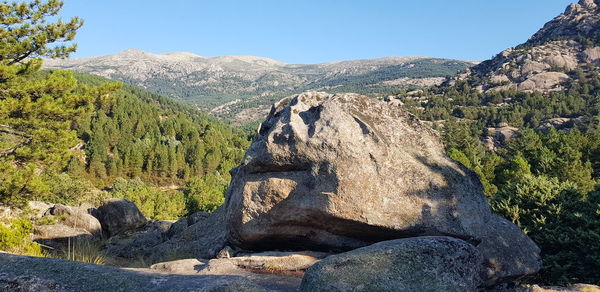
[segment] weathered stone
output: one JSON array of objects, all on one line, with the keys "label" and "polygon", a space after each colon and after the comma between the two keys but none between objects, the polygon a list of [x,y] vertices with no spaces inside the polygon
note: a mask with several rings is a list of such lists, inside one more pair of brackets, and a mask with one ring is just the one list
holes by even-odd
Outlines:
[{"label": "weathered stone", "polygon": [[113,236],[107,242],[106,251],[106,255],[132,259],[147,257],[153,247],[163,243],[166,239],[166,234],[173,223],[169,221],[151,221],[142,228]]},{"label": "weathered stone", "polygon": [[573,285],[564,287],[556,286],[542,286],[534,285],[528,288],[525,292],[600,292],[600,286],[593,285],[587,284],[575,284]]},{"label": "weathered stone", "polygon": [[53,281],[25,275],[10,275],[6,273],[0,273],[0,291],[4,291],[33,292],[65,292],[70,291],[63,286]]},{"label": "weathered stone", "polygon": [[104,231],[105,231],[111,236],[127,231],[134,230],[143,226],[147,223],[147,219],[144,217],[135,204],[130,201],[123,199],[115,199],[117,198],[104,201],[102,205],[96,210],[95,214],[100,222]]},{"label": "weathered stone", "polygon": [[174,223],[173,223],[167,232],[166,235],[169,239],[179,234],[185,230],[188,226],[188,219],[187,217],[183,217],[178,220]]},{"label": "weathered stone", "polygon": [[569,80],[570,79],[568,75],[564,73],[560,72],[545,72],[534,75],[518,85],[518,91],[528,91],[537,90],[541,88],[546,89],[554,89],[561,84]]},{"label": "weathered stone", "polygon": [[87,211],[78,208],[67,206],[61,204],[57,204],[49,209],[49,213],[54,216],[62,216],[65,218],[61,222],[61,224],[71,227],[79,229],[83,229],[94,235],[101,235],[102,227],[98,219],[91,215],[87,213]]},{"label": "weathered stone", "polygon": [[488,221],[489,231],[482,240],[482,242],[476,247],[485,257],[482,277],[485,281],[485,285],[489,286],[499,281],[507,281],[515,279],[523,275],[532,274],[536,273],[541,267],[541,261],[539,256],[540,250],[535,243],[520,230],[520,228],[505,219],[495,215]]},{"label": "weathered stone", "polygon": [[227,246],[226,246],[217,254],[216,258],[230,258],[234,255],[234,251],[231,247]]},{"label": "weathered stone", "polygon": [[151,248],[150,255],[153,262],[195,257],[208,259],[213,258],[227,245],[227,231],[224,216],[225,211],[224,207],[220,207],[207,218],[185,228],[180,232],[172,235],[169,240]]},{"label": "weathered stone", "polygon": [[280,246],[317,249],[322,248],[344,250],[365,246],[377,241],[410,236],[445,234],[467,239],[476,239],[483,231],[490,212],[479,182],[475,175],[446,156],[437,133],[425,126],[413,116],[402,110],[371,98],[352,94],[306,93],[277,103],[262,127],[259,135],[249,149],[241,165],[232,171],[232,182],[227,194],[227,219],[230,229],[230,240],[243,248],[263,250]]},{"label": "weathered stone", "polygon": [[59,223],[58,224],[48,225],[41,225],[35,226],[32,238],[35,241],[45,246],[50,247],[56,251],[61,250],[73,245],[76,242],[90,241],[97,237],[85,229],[79,228],[75,228]]},{"label": "weathered stone", "polygon": [[27,207],[32,211],[33,211],[33,215],[35,218],[39,218],[43,217],[46,212],[52,207],[52,205],[48,203],[39,201],[28,201]]},{"label": "weathered stone", "polygon": [[303,278],[300,291],[461,291],[476,291],[479,284],[479,276],[482,257],[475,247],[461,240],[447,237],[417,237],[383,242],[341,254],[328,257],[309,268]]}]

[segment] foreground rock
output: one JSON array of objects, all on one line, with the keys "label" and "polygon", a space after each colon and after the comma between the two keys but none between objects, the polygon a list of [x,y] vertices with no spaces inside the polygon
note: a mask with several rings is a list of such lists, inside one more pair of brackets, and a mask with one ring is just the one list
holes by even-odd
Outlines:
[{"label": "foreground rock", "polygon": [[420,237],[382,242],[339,255],[331,256],[319,262],[309,269],[302,280],[300,291],[458,291],[477,291],[482,256],[476,248],[464,241],[447,237]]},{"label": "foreground rock", "polygon": [[128,270],[105,266],[101,266],[55,259],[28,257],[0,253],[0,290],[7,291],[99,291],[187,291],[266,291],[269,290],[241,276],[225,275],[174,275],[158,274],[145,271]]},{"label": "foreground rock", "polygon": [[443,235],[463,239],[475,245],[479,245],[487,263],[496,267],[489,270],[487,283],[536,272],[540,265],[538,247],[517,228],[504,228],[502,236],[498,236],[493,227],[501,223],[491,213],[477,176],[447,157],[437,133],[403,110],[364,96],[352,94],[331,94],[311,92],[283,100],[275,105],[239,167],[231,171],[232,181],[227,193],[226,205],[218,212],[224,212],[228,229],[225,233],[229,244],[249,250],[267,250],[280,248],[346,251],[390,239],[432,235]]},{"label": "foreground rock", "polygon": [[557,286],[545,286],[533,285],[526,287],[522,286],[510,287],[505,287],[501,286],[486,290],[486,292],[600,292],[600,286],[593,285],[587,284],[573,284],[575,285],[563,286],[565,287]]},{"label": "foreground rock", "polygon": [[124,199],[120,199],[112,198],[114,199],[109,199],[103,202],[101,206],[96,210],[94,215],[97,217],[101,224],[103,230],[111,236],[113,236],[126,231],[134,230],[143,226],[147,223],[147,220],[139,210],[135,204],[130,201]]}]

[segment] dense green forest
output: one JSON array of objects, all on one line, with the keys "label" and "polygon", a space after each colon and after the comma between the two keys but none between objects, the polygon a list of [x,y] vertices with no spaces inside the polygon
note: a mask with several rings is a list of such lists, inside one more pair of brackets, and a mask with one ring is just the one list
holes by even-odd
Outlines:
[{"label": "dense green forest", "polygon": [[[483,93],[471,88],[469,80],[457,82],[454,86],[434,88],[423,92],[399,93],[399,97],[407,108],[422,119],[432,121],[434,126],[441,130],[448,153],[451,157],[477,173],[483,185],[493,210],[517,224],[541,247],[544,267],[537,277],[537,282],[553,284],[582,282],[600,283],[597,265],[600,260],[600,152],[600,77],[597,71],[585,76],[581,71],[569,72],[579,80],[568,85],[568,90],[546,94],[508,91]],[[488,136],[487,128],[496,127],[500,122],[519,128],[518,134],[495,151],[489,150],[482,141]],[[560,130],[540,126],[541,121],[558,117],[572,118]]]},{"label": "dense green forest", "polygon": [[[55,79],[60,75],[62,82],[68,82],[73,94],[80,94],[89,91],[99,91],[92,110],[84,111],[64,122],[63,131],[70,140],[61,145],[62,156],[49,158],[43,163],[57,166],[52,168],[44,167],[34,179],[21,182],[12,181],[15,185],[6,185],[0,192],[2,201],[19,204],[29,199],[47,200],[69,203],[81,203],[81,200],[94,201],[106,196],[90,193],[95,189],[111,190],[116,179],[132,179],[132,183],[127,184],[121,183],[112,195],[120,195],[140,202],[166,200],[160,197],[171,197],[175,205],[184,207],[183,194],[167,190],[163,192],[156,188],[162,186],[177,189],[191,179],[208,185],[204,186],[206,195],[222,203],[222,198],[217,198],[211,193],[217,189],[221,196],[230,179],[228,171],[238,163],[249,142],[244,133],[190,107],[179,104],[161,96],[94,76],[60,71],[41,71],[27,77],[27,82],[38,82]],[[162,218],[176,218],[186,213],[180,207],[175,210],[151,210],[147,216]],[[31,132],[18,124],[32,122],[29,117],[3,121],[6,125],[26,133]],[[37,158],[8,155],[4,167],[8,167],[11,159],[29,159],[34,163]],[[17,150],[14,155],[33,151],[33,143]],[[189,199],[202,200],[200,193],[195,193]],[[43,148],[34,149],[40,155],[45,152]],[[197,206],[187,212],[203,209],[203,206]],[[138,192],[127,191],[125,185]],[[79,194],[88,192],[89,196]],[[30,191],[23,193],[24,188]]]}]

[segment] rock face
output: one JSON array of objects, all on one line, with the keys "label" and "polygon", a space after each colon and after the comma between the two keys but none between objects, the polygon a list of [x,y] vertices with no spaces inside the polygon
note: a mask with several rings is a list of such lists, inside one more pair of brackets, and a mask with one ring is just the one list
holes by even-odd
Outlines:
[{"label": "rock face", "polygon": [[482,257],[478,250],[470,244],[461,240],[447,237],[419,237],[382,242],[346,253],[328,257],[309,268],[302,281],[300,291],[472,291],[476,291],[479,284],[479,268],[481,264]]},{"label": "rock face", "polygon": [[575,69],[582,69],[584,73],[588,73],[590,67],[600,66],[600,6],[598,0],[582,0],[577,4],[573,4],[568,7],[565,12],[548,23],[525,43],[513,49],[505,50],[492,59],[481,63],[471,69],[471,73],[463,77],[471,77],[476,76],[481,80],[474,84],[483,90],[504,90],[509,89],[523,91],[538,91],[545,92],[563,90],[565,84],[577,78],[568,72]]},{"label": "rock face", "polygon": [[129,259],[144,258],[146,257],[149,250],[165,241],[167,232],[173,223],[166,221],[153,221],[147,223],[143,228],[139,228],[133,232],[129,232],[118,234],[109,238],[106,242],[106,248],[105,252],[107,256],[117,257]]},{"label": "rock face", "polygon": [[[234,246],[254,250],[267,250],[283,246],[294,249],[348,250],[391,239],[431,235],[443,235],[463,239],[475,245],[483,246],[482,252],[487,261],[496,263],[501,267],[515,265],[514,270],[496,269],[487,275],[491,281],[536,272],[539,268],[539,248],[517,228],[505,228],[506,233],[500,239],[489,226],[495,226],[498,219],[491,214],[478,179],[474,174],[447,157],[437,134],[408,113],[377,100],[353,94],[331,94],[311,92],[285,99],[275,105],[239,167],[232,171],[232,182],[227,193],[225,220],[228,225],[228,242]],[[511,242],[499,242],[507,238],[520,238],[522,246],[513,246]],[[527,254],[519,254],[515,249],[527,250]],[[516,256],[512,258],[497,256],[504,254]]]},{"label": "rock face", "polygon": [[95,215],[102,225],[102,229],[108,233],[111,236],[127,231],[136,229],[146,224],[147,220],[142,214],[134,203],[124,199],[108,199],[96,210]]}]

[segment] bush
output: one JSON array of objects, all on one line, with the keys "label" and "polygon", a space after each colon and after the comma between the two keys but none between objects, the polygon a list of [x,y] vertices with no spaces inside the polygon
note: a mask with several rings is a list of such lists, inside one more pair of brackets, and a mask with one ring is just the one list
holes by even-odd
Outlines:
[{"label": "bush", "polygon": [[500,191],[491,198],[490,203],[494,211],[502,215],[520,226],[540,247],[543,260],[543,267],[539,275],[539,282],[552,284],[557,283],[561,284],[582,282],[587,283],[600,283],[600,275],[597,270],[600,259],[600,192],[594,192],[584,195],[577,190],[575,183],[561,183],[558,179],[541,176],[525,175],[504,186]]},{"label": "bush", "polygon": [[68,205],[77,205],[82,202],[87,198],[90,197],[90,194],[94,187],[90,182],[84,179],[76,179],[65,173],[59,174],[49,174],[44,177],[44,182],[49,186],[49,191],[47,195],[35,197],[36,200],[45,201],[55,203],[60,203]]},{"label": "bush", "polygon": [[43,256],[43,254],[39,244],[38,244],[30,240],[30,234],[33,230],[33,225],[31,221],[24,219],[16,219],[5,225],[0,223],[0,250],[12,253],[33,256]]},{"label": "bush", "polygon": [[198,211],[214,212],[224,201],[224,195],[228,185],[228,180],[224,178],[218,173],[214,173],[212,174],[208,174],[201,178],[193,178],[187,181],[185,184],[183,192],[185,199],[186,213],[191,214]]},{"label": "bush", "polygon": [[169,220],[178,219],[185,214],[185,206],[184,197],[181,192],[174,191],[169,193],[161,191],[156,188],[146,185],[141,179],[137,178],[129,180],[118,178],[113,185],[112,196],[126,199],[132,201],[140,210],[145,216],[157,220]]}]

